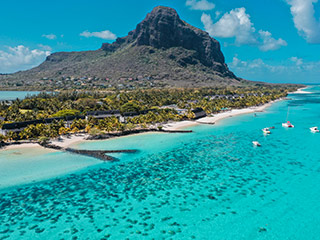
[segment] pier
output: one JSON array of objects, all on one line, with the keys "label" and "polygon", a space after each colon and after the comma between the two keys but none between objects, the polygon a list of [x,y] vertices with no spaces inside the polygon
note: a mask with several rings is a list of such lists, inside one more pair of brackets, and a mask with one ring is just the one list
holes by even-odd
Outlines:
[{"label": "pier", "polygon": [[103,161],[112,161],[116,160],[115,158],[108,155],[105,154],[116,153],[134,153],[138,151],[136,150],[105,150],[107,151],[101,150],[83,150],[77,149],[67,148],[63,150],[71,153],[78,154],[91,157],[94,157]]},{"label": "pier", "polygon": [[[12,142],[10,143],[0,142],[0,148],[11,145],[17,145],[25,143],[31,143],[38,144],[42,147],[71,153],[91,157],[93,157],[105,162],[118,160],[118,159],[107,154],[118,153],[135,153],[139,150],[127,150],[129,149],[121,150],[88,150],[82,149],[66,148],[46,142],[41,143],[35,140],[28,140],[26,141]],[[109,133],[92,136],[87,137],[86,140],[101,140],[130,135],[148,132],[176,133],[192,133],[192,130],[172,130],[158,129],[152,128],[154,129],[139,129],[131,130],[115,133]]]},{"label": "pier", "polygon": [[114,161],[118,159],[106,154],[117,153],[135,153],[138,151],[136,150],[87,150],[68,148],[64,148],[56,145],[45,143],[43,144],[39,144],[43,147],[53,149],[55,150],[68,152],[73,154],[77,154],[90,157],[93,157],[105,162],[110,161]]}]

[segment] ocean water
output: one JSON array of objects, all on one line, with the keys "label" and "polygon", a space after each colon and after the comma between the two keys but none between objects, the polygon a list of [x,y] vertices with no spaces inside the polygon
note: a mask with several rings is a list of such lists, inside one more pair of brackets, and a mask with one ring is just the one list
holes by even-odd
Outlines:
[{"label": "ocean water", "polygon": [[[97,159],[76,155],[72,155],[64,152],[57,152],[49,150],[37,146],[34,148],[26,148],[6,150],[2,150],[0,153],[0,190],[6,188],[18,186],[49,179],[50,178],[67,174],[73,172],[78,171],[90,166],[101,164],[101,162]],[[1,199],[0,204],[1,206]]]},{"label": "ocean water", "polygon": [[[320,125],[320,87],[314,86],[309,89],[313,94],[290,94],[289,100],[278,102],[262,113],[245,115],[227,119],[214,126],[206,125],[192,127],[193,133],[187,134],[145,134],[97,142],[86,142],[76,147],[87,149],[138,149],[137,154],[117,154],[118,162],[92,165],[77,172],[49,180],[1,190],[0,195],[0,239],[202,239],[319,239],[320,226],[320,134],[311,133],[309,127]],[[289,108],[289,121],[295,125],[295,129],[285,129],[280,126],[286,119]],[[265,137],[260,129],[274,125],[271,135]],[[260,141],[262,147],[252,147],[252,140]]]},{"label": "ocean water", "polygon": [[40,93],[41,92],[33,91],[0,91],[0,101],[9,100],[14,100],[18,98],[20,99],[24,99],[26,96],[31,95],[35,95]]}]

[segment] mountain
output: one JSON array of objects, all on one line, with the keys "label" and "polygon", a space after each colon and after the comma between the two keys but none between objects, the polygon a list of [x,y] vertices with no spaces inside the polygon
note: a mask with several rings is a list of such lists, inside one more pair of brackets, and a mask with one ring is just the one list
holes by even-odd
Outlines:
[{"label": "mountain", "polygon": [[54,53],[47,57],[45,61],[37,67],[29,70],[6,75],[0,75],[0,87],[28,86],[39,89],[44,88],[72,88],[109,87],[113,86],[122,88],[145,87],[153,86],[158,87],[168,86],[181,87],[198,87],[207,86],[238,85],[244,82],[250,82],[238,78],[228,69],[218,41],[210,37],[208,33],[192,26],[182,20],[174,9],[160,6],[153,9],[142,22],[137,25],[136,29],[128,33],[126,37],[119,38],[111,44],[105,42],[100,49],[93,51],[71,52],[60,52]]}]

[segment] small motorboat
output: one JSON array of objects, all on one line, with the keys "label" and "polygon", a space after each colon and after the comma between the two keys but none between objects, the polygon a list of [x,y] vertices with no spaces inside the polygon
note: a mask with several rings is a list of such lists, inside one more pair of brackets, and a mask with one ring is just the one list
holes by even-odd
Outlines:
[{"label": "small motorboat", "polygon": [[253,141],[252,143],[254,146],[261,147],[261,144],[257,141]]},{"label": "small motorboat", "polygon": [[268,128],[270,129],[275,129],[275,127],[273,126],[271,127]]},{"label": "small motorboat", "polygon": [[311,126],[310,131],[314,133],[318,133],[319,131],[318,127],[312,127]]},{"label": "small motorboat", "polygon": [[262,130],[264,134],[271,134],[271,130],[270,132],[269,128],[263,128]]},{"label": "small motorboat", "polygon": [[282,123],[282,127],[290,128],[294,128],[294,125],[290,123],[292,122],[288,121],[286,123]]}]

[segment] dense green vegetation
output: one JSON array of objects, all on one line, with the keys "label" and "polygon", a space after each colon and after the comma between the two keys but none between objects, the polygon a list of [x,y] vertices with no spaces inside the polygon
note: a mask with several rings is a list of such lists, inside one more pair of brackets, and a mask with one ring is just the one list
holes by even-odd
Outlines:
[{"label": "dense green vegetation", "polygon": [[[6,123],[24,121],[47,118],[85,115],[89,111],[118,110],[122,113],[129,112],[139,112],[152,109],[152,111],[133,117],[127,118],[126,122],[122,123],[115,117],[108,117],[100,120],[90,117],[86,120],[82,119],[75,120],[69,127],[66,127],[64,121],[54,122],[50,124],[44,124],[30,125],[18,134],[10,133],[7,136],[8,139],[31,139],[41,137],[47,137],[51,138],[70,133],[85,131],[94,135],[104,132],[110,132],[128,130],[136,128],[145,128],[151,125],[161,124],[171,120],[177,121],[193,117],[191,110],[198,107],[202,108],[209,114],[218,112],[226,108],[241,108],[263,104],[282,97],[286,96],[288,92],[296,89],[296,86],[264,86],[257,87],[202,88],[196,89],[159,89],[109,92],[95,91],[97,92],[69,91],[57,93],[42,93],[37,96],[29,97],[23,100],[17,99],[10,104],[4,103],[0,103],[0,116],[6,118]],[[185,109],[183,114],[176,112],[177,108]],[[0,126],[5,122],[0,120]],[[162,107],[172,105],[166,109]]]}]

